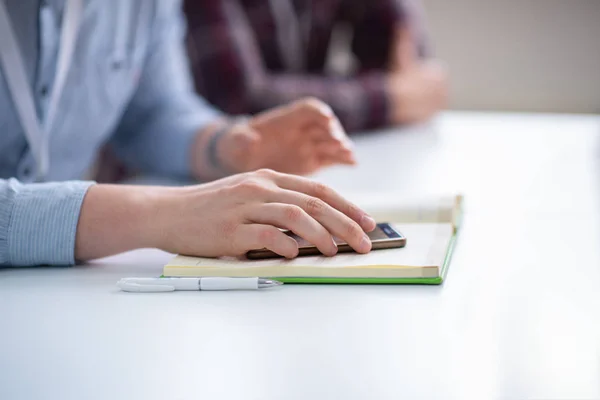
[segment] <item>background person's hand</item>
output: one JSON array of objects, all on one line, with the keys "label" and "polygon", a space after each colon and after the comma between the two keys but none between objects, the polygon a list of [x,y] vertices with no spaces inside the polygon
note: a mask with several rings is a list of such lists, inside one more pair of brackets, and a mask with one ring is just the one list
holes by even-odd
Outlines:
[{"label": "background person's hand", "polygon": [[390,58],[390,72],[388,78],[388,92],[391,102],[390,113],[389,117],[391,122],[395,124],[414,123],[424,121],[446,106],[448,94],[447,79],[447,73],[441,64],[432,60],[423,61],[418,59],[416,44],[408,27],[402,27],[397,30]]},{"label": "background person's hand", "polygon": [[312,173],[323,167],[336,164],[355,165],[355,160],[349,139],[329,106],[319,100],[311,99],[303,99],[262,113],[249,120],[246,124],[238,124],[219,142],[218,153],[220,161],[232,172],[245,172],[267,167],[280,172],[303,175]]},{"label": "background person's hand", "polygon": [[249,250],[265,248],[285,257],[292,258],[298,255],[298,243],[277,228],[287,228],[317,246],[322,253],[330,256],[336,254],[337,248],[331,235],[335,235],[348,243],[357,251],[363,253],[370,251],[371,243],[365,232],[375,229],[375,221],[357,207],[326,186],[302,177],[278,173],[271,170],[261,170],[256,172],[236,175],[207,184],[169,190],[156,197],[158,202],[152,223],[155,241],[152,246],[174,253],[208,257],[244,255]]}]

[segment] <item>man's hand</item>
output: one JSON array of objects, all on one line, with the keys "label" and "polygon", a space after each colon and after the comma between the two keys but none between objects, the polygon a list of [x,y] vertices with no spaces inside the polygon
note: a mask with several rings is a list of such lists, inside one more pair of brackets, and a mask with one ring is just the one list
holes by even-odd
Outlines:
[{"label": "man's hand", "polygon": [[[323,167],[335,164],[355,165],[351,143],[338,120],[327,104],[315,99],[304,99],[299,101],[264,112],[246,122],[234,126],[220,139],[216,148],[218,160],[222,167],[231,173],[236,173],[252,171],[262,168],[268,168],[281,172],[304,175],[312,173]],[[200,137],[194,156],[197,160],[194,164],[198,176],[203,177],[202,171],[210,170],[213,166],[207,164],[205,148],[210,139]]]},{"label": "man's hand", "polygon": [[428,119],[445,106],[447,102],[448,91],[447,84],[447,74],[442,66],[434,61],[420,61],[416,53],[416,46],[409,27],[398,28],[391,55],[390,66],[390,73],[388,77],[388,91],[391,101],[391,105],[389,118],[392,123],[398,124],[419,122]]},{"label": "man's hand", "polygon": [[76,257],[81,261],[142,247],[156,247],[172,253],[210,257],[243,255],[249,250],[265,248],[290,259],[299,255],[297,242],[279,230],[286,227],[313,244],[325,255],[334,255],[338,251],[331,235],[336,236],[350,244],[357,252],[365,253],[371,250],[371,242],[365,233],[375,229],[375,221],[364,212],[328,187],[305,178],[275,172],[270,169],[237,175],[207,184],[180,188],[98,185],[91,187],[84,201],[77,230]]}]

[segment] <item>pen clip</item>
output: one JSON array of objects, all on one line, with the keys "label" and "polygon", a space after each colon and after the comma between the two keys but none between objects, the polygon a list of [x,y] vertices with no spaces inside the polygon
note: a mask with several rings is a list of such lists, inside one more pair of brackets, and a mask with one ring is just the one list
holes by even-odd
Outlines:
[{"label": "pen clip", "polygon": [[116,284],[120,289],[126,292],[140,292],[144,293],[165,292],[170,292],[175,291],[175,287],[171,285],[160,285],[131,283],[124,281],[120,281]]}]

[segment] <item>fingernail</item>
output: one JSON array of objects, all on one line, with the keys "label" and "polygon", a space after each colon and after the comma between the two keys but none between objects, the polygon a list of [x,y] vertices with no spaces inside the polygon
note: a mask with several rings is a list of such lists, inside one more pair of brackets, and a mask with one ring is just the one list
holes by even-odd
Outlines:
[{"label": "fingernail", "polygon": [[293,259],[297,257],[298,257],[299,253],[299,249],[297,247],[294,252],[289,256],[284,257],[288,259]]},{"label": "fingernail", "polygon": [[367,216],[366,214],[362,216],[361,221],[361,226],[370,228],[376,225],[376,223],[374,219],[368,215]]},{"label": "fingernail", "polygon": [[336,243],[334,238],[332,238],[332,245],[333,243],[332,250],[332,254],[331,254],[332,256],[336,254],[337,254],[338,250],[338,247]]},{"label": "fingernail", "polygon": [[337,119],[330,120],[330,128],[333,139],[334,138],[340,142],[344,148],[349,149],[347,150],[352,150],[353,144],[346,134],[343,128],[340,123]]},{"label": "fingernail", "polygon": [[364,235],[361,241],[360,246],[360,251],[365,252],[369,252],[371,249],[371,241],[367,235]]}]

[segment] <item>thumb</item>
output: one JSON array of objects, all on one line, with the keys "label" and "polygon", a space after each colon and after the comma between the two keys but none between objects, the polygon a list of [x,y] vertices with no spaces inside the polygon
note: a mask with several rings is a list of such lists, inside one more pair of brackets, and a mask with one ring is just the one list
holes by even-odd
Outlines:
[{"label": "thumb", "polygon": [[262,140],[260,133],[256,130],[246,124],[241,124],[232,129],[230,141],[230,148],[236,158],[246,154],[248,154],[254,150],[259,145]]},{"label": "thumb", "polygon": [[262,138],[259,132],[248,124],[243,124],[238,127],[235,131],[235,137],[234,142],[241,146],[251,146],[260,142]]},{"label": "thumb", "polygon": [[395,62],[399,69],[404,71],[411,68],[416,64],[418,59],[417,54],[417,49],[413,37],[413,32],[407,24],[403,24],[402,26],[396,29],[395,40]]},{"label": "thumb", "polygon": [[257,168],[257,163],[261,157],[256,154],[262,140],[260,133],[246,124],[240,124],[232,129],[228,144],[225,150],[227,154],[226,158],[230,160],[230,164],[234,164],[239,171],[245,171],[252,170]]}]

